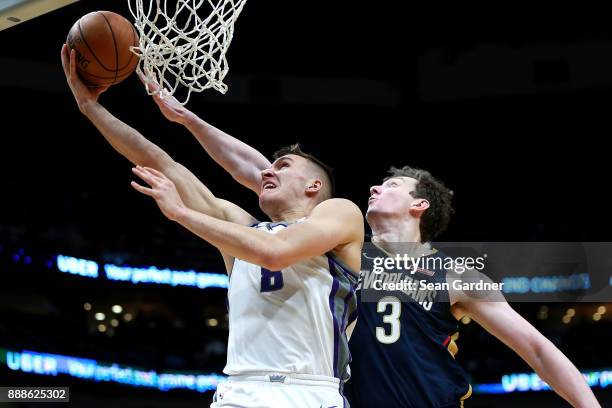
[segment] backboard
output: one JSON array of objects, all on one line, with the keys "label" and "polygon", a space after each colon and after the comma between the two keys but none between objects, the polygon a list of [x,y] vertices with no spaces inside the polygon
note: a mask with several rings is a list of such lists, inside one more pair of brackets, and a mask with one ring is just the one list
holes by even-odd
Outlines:
[{"label": "backboard", "polygon": [[23,22],[39,16],[70,4],[77,2],[79,0],[0,0],[0,31],[11,27]]}]

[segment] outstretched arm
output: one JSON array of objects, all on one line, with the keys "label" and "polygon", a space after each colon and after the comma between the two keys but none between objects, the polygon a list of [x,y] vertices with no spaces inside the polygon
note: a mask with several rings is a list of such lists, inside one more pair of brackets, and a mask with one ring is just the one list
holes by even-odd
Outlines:
[{"label": "outstretched arm", "polygon": [[591,390],[582,375],[567,357],[545,337],[527,321],[515,311],[511,307],[507,302],[492,302],[474,301],[458,303],[460,310],[470,316],[489,332],[496,337],[522,357],[549,386],[574,407],[581,408],[594,408],[600,406]]},{"label": "outstretched arm", "polygon": [[245,212],[239,210],[225,201],[216,198],[204,184],[187,169],[179,163],[175,162],[168,154],[137,131],[114,116],[96,101],[100,94],[105,91],[108,87],[91,89],[85,86],[80,80],[76,72],[75,54],[65,44],[62,48],[61,57],[65,75],[68,83],[80,110],[96,127],[109,143],[121,154],[136,165],[150,167],[164,172],[174,181],[183,200],[192,208],[215,217],[247,224],[253,219]]},{"label": "outstretched arm", "polygon": [[[271,163],[257,150],[243,142],[220,130],[203,120],[182,105],[171,95],[160,96],[159,93],[154,93],[153,98],[159,107],[163,115],[169,120],[183,125],[193,134],[212,159],[227,171],[237,182],[250,189],[259,195],[261,182],[261,171],[270,167]],[[150,88],[157,91],[158,85],[151,82],[146,82],[145,78],[141,77],[142,81]]]},{"label": "outstretched arm", "polygon": [[[211,217],[188,208],[181,200],[172,182],[163,173],[149,170],[135,173],[152,187],[145,187],[133,182],[132,186],[138,191],[154,198],[164,215],[210,243],[226,254],[256,264],[273,271],[279,271],[299,261],[323,254],[343,246],[355,244],[359,255],[363,238],[363,218],[358,207],[350,201],[342,199],[329,199],[317,205],[305,221],[294,224],[276,234],[270,234],[266,232]],[[360,265],[352,265],[357,271]]]}]

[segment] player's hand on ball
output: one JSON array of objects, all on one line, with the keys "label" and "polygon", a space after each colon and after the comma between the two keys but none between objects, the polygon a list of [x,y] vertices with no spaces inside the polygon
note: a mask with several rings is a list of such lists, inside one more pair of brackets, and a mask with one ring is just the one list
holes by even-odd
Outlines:
[{"label": "player's hand on ball", "polygon": [[61,51],[61,57],[63,69],[69,86],[81,111],[83,112],[87,106],[88,103],[95,102],[102,93],[108,89],[108,86],[93,88],[88,87],[82,82],[77,73],[76,68],[76,55],[75,51],[70,49],[66,44],[64,44]]},{"label": "player's hand on ball", "polygon": [[147,88],[148,91],[153,93],[152,96],[163,115],[169,120],[176,123],[183,124],[191,112],[179,103],[177,99],[165,90],[160,90],[159,84],[152,80],[146,78],[142,72],[138,71],[139,78]]},{"label": "player's hand on ball", "polygon": [[180,213],[185,207],[183,202],[176,188],[175,184],[162,173],[154,169],[146,167],[136,166],[131,171],[148,184],[150,188],[141,185],[133,181],[131,183],[132,187],[136,190],[155,199],[157,204],[164,215],[172,221],[176,221]]}]

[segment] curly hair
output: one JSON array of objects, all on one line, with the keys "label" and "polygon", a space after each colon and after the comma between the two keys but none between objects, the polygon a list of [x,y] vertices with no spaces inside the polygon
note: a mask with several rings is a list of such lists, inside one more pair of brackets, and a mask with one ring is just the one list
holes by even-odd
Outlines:
[{"label": "curly hair", "polygon": [[452,204],[453,191],[447,188],[444,183],[434,177],[428,171],[408,166],[399,168],[393,167],[388,172],[392,175],[384,179],[386,180],[395,177],[409,177],[417,180],[416,189],[410,194],[415,198],[419,198],[426,199],[430,204],[429,208],[422,215],[420,221],[420,230],[422,241],[427,242],[432,241],[446,230],[454,211]]}]

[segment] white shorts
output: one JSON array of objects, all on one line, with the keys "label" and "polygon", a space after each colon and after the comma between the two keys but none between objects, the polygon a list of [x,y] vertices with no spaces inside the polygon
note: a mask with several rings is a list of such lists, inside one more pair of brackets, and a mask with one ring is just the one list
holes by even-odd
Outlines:
[{"label": "white shorts", "polygon": [[344,408],[348,406],[340,392],[338,379],[325,377],[298,375],[280,375],[249,375],[231,376],[225,381],[218,385],[211,408]]}]

